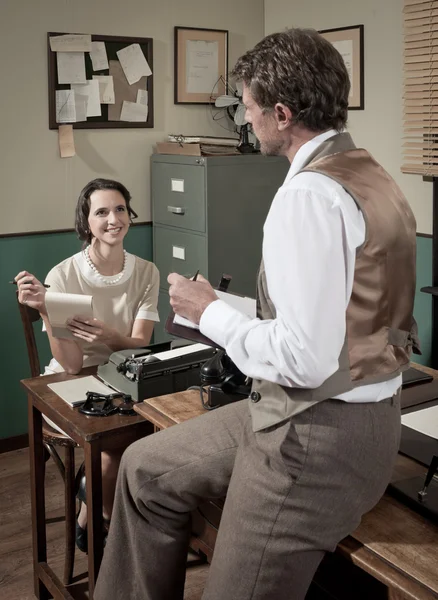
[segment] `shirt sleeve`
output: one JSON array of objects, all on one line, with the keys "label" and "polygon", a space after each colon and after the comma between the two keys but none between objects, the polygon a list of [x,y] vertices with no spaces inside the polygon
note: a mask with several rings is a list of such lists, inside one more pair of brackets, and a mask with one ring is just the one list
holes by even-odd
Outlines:
[{"label": "shirt sleeve", "polygon": [[[219,300],[209,305],[201,317],[200,326],[201,332],[226,349],[227,353],[240,370],[248,376],[266,380],[288,387],[317,388],[337,370],[339,356],[345,339],[347,295],[346,277],[347,263],[343,216],[338,202],[334,202],[333,198],[307,189],[280,189],[273,202],[264,229],[263,255],[269,295],[276,309],[276,318],[269,320],[251,319]],[[352,259],[354,265],[355,249]]]},{"label": "shirt sleeve", "polygon": [[147,272],[147,279],[145,282],[145,291],[138,308],[135,319],[149,320],[157,322],[160,321],[157,307],[158,303],[159,285],[160,283],[159,272],[156,266],[152,263],[150,263],[151,267]]}]

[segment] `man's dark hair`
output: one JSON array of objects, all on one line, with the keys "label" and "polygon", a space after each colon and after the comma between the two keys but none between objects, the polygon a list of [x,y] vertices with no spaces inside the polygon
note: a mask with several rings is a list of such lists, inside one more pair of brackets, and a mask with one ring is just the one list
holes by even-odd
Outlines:
[{"label": "man's dark hair", "polygon": [[90,197],[92,193],[98,190],[114,190],[119,192],[123,197],[125,201],[128,214],[131,220],[138,216],[130,206],[131,196],[129,192],[125,186],[117,181],[102,178],[98,178],[89,182],[80,193],[75,212],[75,229],[80,240],[87,244],[91,244],[92,236],[89,226],[88,221],[90,210]]},{"label": "man's dark hair", "polygon": [[273,110],[276,103],[283,103],[291,110],[295,123],[300,124],[312,131],[322,131],[332,128],[338,131],[343,129],[347,121],[350,84],[348,73],[344,62],[340,54],[331,43],[314,30],[294,28],[267,36],[238,60],[232,72],[236,79],[245,83],[256,103],[264,110]]}]

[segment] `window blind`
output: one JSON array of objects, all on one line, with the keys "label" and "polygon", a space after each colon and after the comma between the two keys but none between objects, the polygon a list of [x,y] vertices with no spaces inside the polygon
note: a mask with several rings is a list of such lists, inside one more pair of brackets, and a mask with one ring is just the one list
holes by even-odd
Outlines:
[{"label": "window blind", "polygon": [[402,173],[415,173],[423,175],[438,175],[438,0],[404,0],[404,110],[403,114],[404,122],[403,158]]}]

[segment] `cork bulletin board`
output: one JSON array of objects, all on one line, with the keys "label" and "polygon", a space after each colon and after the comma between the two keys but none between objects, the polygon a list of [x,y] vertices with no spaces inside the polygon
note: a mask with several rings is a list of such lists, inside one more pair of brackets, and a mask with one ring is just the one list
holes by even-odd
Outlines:
[{"label": "cork bulletin board", "polygon": [[[57,52],[51,49],[50,38],[57,36],[65,36],[70,34],[50,32],[47,35],[48,51],[48,89],[49,129],[57,129],[60,124],[71,123],[74,129],[107,128],[152,128],[154,124],[153,83],[153,39],[149,38],[91,35],[91,41],[103,43],[102,47],[106,52],[108,68],[96,70],[89,52],[84,52],[86,81],[92,80],[97,76],[111,76],[113,88],[112,92],[111,103],[100,103],[100,115],[88,116],[77,121],[65,120],[66,116],[60,118],[59,104],[57,108],[57,90],[69,90],[74,87],[69,83],[59,83]],[[129,83],[117,53],[129,47],[137,49],[140,56],[144,57],[152,73],[147,76],[143,76],[137,81]],[[132,108],[138,102],[139,92],[142,96],[142,103],[147,106],[146,116],[144,110],[140,117],[126,113],[126,117],[122,110],[125,102]],[[71,34],[72,37],[82,34]]]}]

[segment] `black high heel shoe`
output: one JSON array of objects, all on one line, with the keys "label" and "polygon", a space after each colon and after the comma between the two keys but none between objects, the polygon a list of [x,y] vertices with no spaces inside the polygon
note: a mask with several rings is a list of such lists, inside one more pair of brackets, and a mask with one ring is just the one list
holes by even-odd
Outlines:
[{"label": "black high heel shoe", "polygon": [[83,529],[79,524],[76,519],[75,539],[76,545],[81,552],[88,553],[88,539],[87,528]]},{"label": "black high heel shoe", "polygon": [[[85,553],[89,552],[88,551],[88,537],[87,528],[82,528],[76,519],[75,540],[76,544],[79,550]],[[82,503],[86,504],[86,482],[85,475],[83,475],[80,480],[78,487],[77,497],[79,501],[81,506]],[[103,519],[104,537],[103,542],[104,548],[107,540],[109,525],[109,520]]]},{"label": "black high heel shoe", "polygon": [[[76,518],[75,537],[76,545],[81,552],[88,553],[88,539],[87,528],[82,528],[79,524]],[[82,503],[86,504],[86,484],[85,475],[82,475],[78,487],[77,497],[79,501],[79,511],[77,517],[79,514]]]}]

